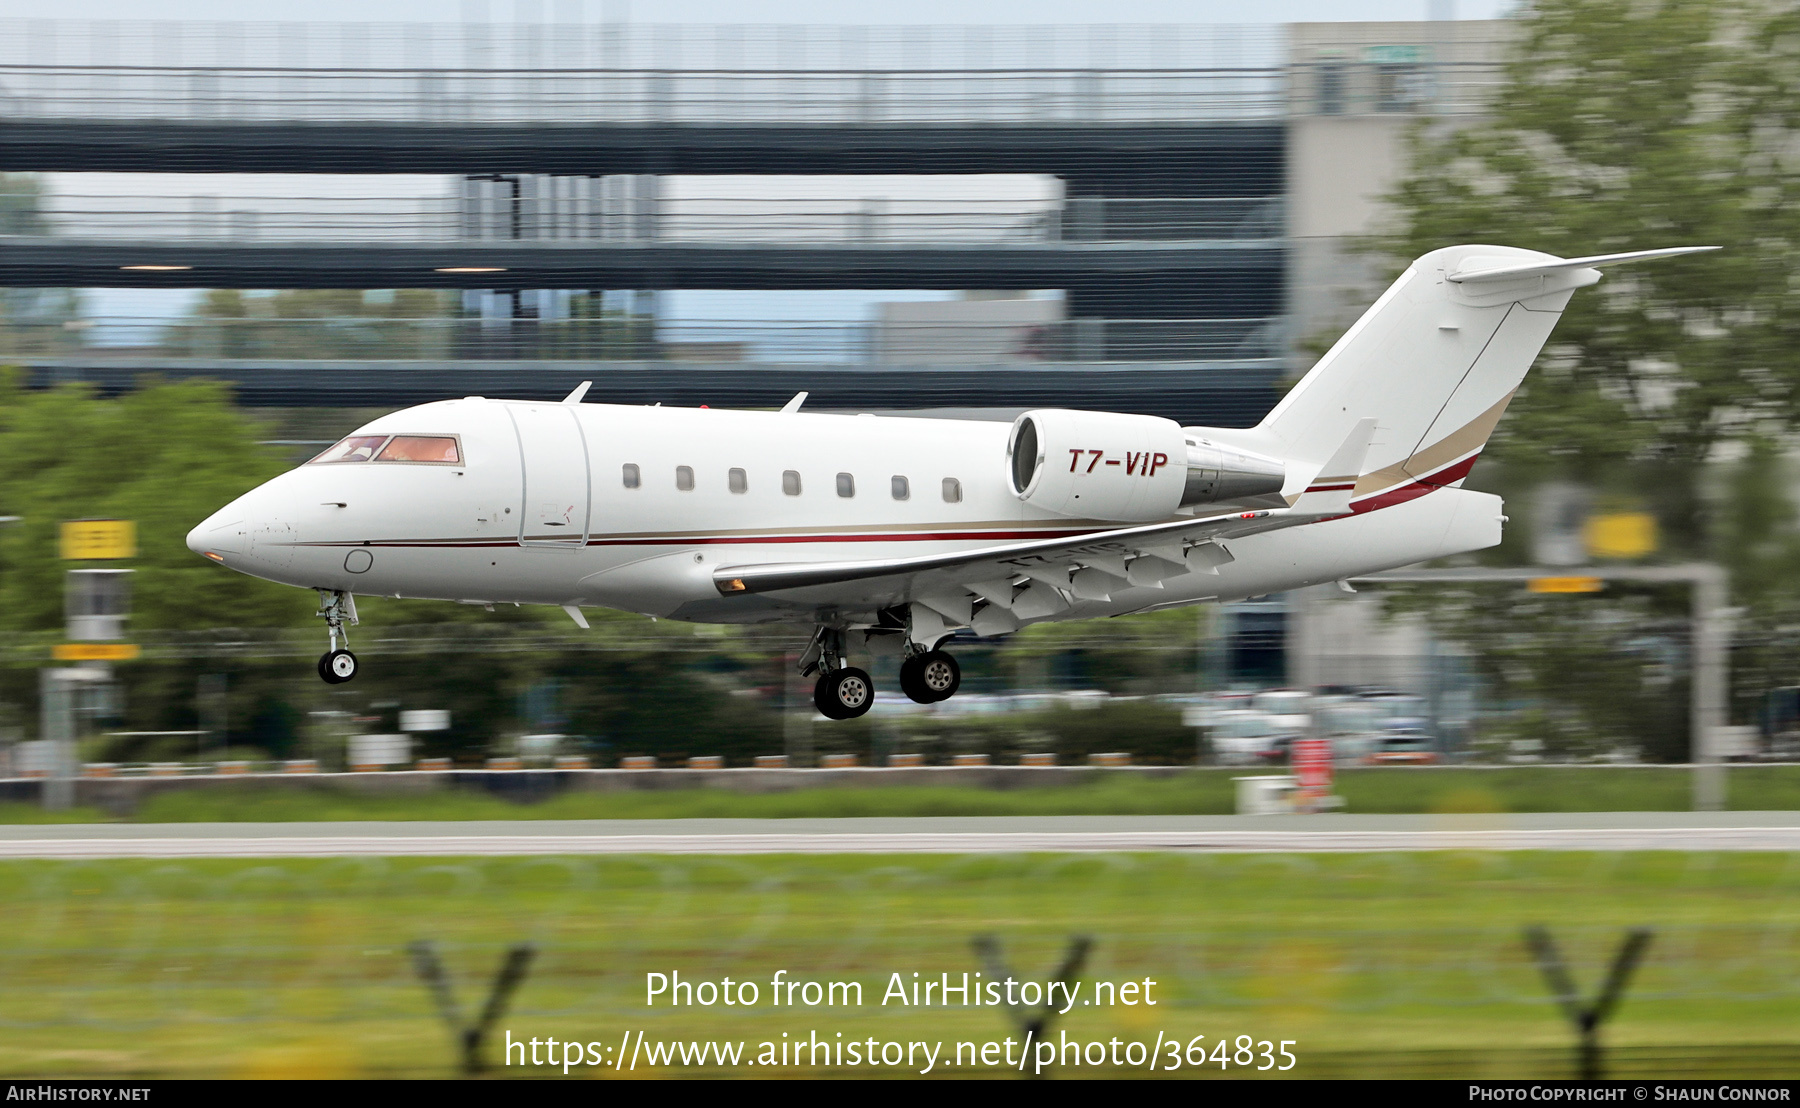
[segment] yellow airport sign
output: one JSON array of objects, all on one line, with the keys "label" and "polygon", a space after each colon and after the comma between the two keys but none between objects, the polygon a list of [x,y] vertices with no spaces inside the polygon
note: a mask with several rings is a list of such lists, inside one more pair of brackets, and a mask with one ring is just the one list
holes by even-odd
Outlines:
[{"label": "yellow airport sign", "polygon": [[1643,557],[1656,551],[1658,544],[1658,531],[1655,516],[1646,512],[1615,512],[1591,516],[1586,522],[1583,529],[1584,546],[1591,557],[1609,559],[1623,559]]},{"label": "yellow airport sign", "polygon": [[1589,576],[1532,577],[1528,582],[1528,590],[1534,593],[1553,594],[1572,594],[1595,593],[1604,590],[1604,582],[1602,578]]},{"label": "yellow airport sign", "polygon": [[89,519],[64,522],[61,527],[61,557],[70,560],[111,560],[135,557],[137,553],[135,521],[118,519]]},{"label": "yellow airport sign", "polygon": [[58,661],[129,661],[138,659],[141,655],[141,648],[138,644],[118,643],[69,643],[54,645],[53,658]]}]

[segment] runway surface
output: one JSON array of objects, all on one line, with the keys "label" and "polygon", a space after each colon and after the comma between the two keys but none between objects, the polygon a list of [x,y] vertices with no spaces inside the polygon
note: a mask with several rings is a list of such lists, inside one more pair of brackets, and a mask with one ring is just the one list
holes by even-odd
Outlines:
[{"label": "runway surface", "polygon": [[542,855],[675,854],[988,853],[1174,851],[1225,853],[1326,853],[1449,850],[1682,851],[1800,851],[1800,812],[1653,812],[1457,816],[1351,815],[1260,817],[1170,816],[962,817],[764,820],[744,819],[545,821],[16,825],[0,826],[0,859]]}]

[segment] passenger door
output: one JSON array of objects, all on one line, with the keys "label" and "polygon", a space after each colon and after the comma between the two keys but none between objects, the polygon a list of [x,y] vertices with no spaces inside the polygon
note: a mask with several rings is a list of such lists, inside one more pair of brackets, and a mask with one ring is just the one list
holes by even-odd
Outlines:
[{"label": "passenger door", "polygon": [[585,438],[573,406],[558,404],[527,405],[507,404],[507,410],[517,434],[521,454],[523,489],[519,542],[525,546],[581,549],[588,538],[590,503],[590,468]]}]

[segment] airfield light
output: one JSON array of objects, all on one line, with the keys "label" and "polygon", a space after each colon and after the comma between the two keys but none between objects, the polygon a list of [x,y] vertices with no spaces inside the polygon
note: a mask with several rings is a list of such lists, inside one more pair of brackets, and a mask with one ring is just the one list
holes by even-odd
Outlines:
[{"label": "airfield light", "polygon": [[186,265],[174,265],[141,264],[137,265],[127,265],[119,267],[122,271],[149,272],[171,272],[192,270],[193,266]]},{"label": "airfield light", "polygon": [[458,267],[438,267],[433,271],[440,273],[466,273],[473,274],[506,272],[508,267],[463,266]]}]

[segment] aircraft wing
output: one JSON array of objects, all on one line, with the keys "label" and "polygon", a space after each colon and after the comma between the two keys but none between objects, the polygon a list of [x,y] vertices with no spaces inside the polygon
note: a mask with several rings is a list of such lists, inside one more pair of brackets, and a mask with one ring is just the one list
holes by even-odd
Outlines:
[{"label": "aircraft wing", "polygon": [[1346,505],[1266,510],[1097,531],[1081,536],[1019,542],[948,553],[889,559],[726,566],[714,570],[714,584],[722,596],[766,594],[801,604],[831,603],[847,606],[886,606],[911,601],[941,614],[949,626],[972,624],[985,633],[1016,629],[1020,620],[1055,614],[1070,607],[1069,598],[1105,601],[1111,592],[1134,586],[1153,586],[1168,578],[1194,571],[1213,573],[1235,559],[1219,541],[1311,522],[1347,511]]}]

